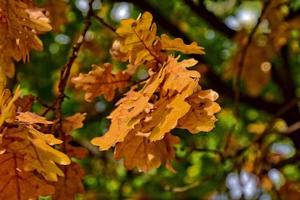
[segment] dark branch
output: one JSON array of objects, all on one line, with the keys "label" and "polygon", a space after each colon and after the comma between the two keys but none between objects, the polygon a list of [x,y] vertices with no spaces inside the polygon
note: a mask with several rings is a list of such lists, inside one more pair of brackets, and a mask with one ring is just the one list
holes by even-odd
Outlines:
[{"label": "dark branch", "polygon": [[116,29],[106,22],[94,12],[93,11],[92,15],[97,21],[110,30],[116,34]]},{"label": "dark branch", "polygon": [[263,9],[259,18],[256,24],[250,33],[248,37],[247,42],[243,48],[242,50],[240,59],[238,63],[236,75],[234,78],[233,84],[233,88],[235,93],[235,112],[237,116],[239,115],[239,111],[240,95],[240,89],[241,79],[247,55],[248,50],[254,38],[254,36],[263,18],[264,14],[267,9],[268,6],[271,1],[272,0],[267,0],[264,4]]},{"label": "dark branch", "polygon": [[201,0],[197,5],[193,0],[184,0],[184,1],[195,14],[202,18],[210,25],[216,30],[223,34],[229,38],[233,38],[235,36],[236,32],[236,31],[231,29],[227,26],[216,16],[205,7],[204,2],[205,1]]}]

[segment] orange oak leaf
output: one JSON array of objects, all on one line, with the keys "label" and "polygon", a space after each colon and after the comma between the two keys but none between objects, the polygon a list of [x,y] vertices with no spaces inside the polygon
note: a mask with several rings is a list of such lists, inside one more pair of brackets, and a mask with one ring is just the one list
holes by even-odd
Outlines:
[{"label": "orange oak leaf", "polygon": [[102,67],[95,65],[93,65],[93,70],[91,71],[87,74],[81,74],[77,77],[72,78],[72,82],[74,83],[76,88],[79,88],[85,92],[85,100],[89,102],[93,100],[95,98],[102,95],[109,101],[113,100],[114,97],[117,90],[121,90],[125,89],[128,85],[131,77],[126,73],[121,72],[114,74],[112,71],[112,65],[107,63]]},{"label": "orange oak leaf", "polygon": [[44,15],[43,9],[35,7],[31,1],[27,0],[7,0],[5,1],[0,1],[0,67],[4,69],[3,71],[8,77],[12,77],[14,74],[14,67],[13,60],[20,61],[21,59],[24,61],[28,60],[29,56],[30,49],[39,50],[43,50],[43,45],[41,41],[36,35],[47,32],[51,30],[51,26],[49,24],[49,19]]},{"label": "orange oak leaf", "polygon": [[63,132],[69,134],[74,130],[78,129],[82,127],[83,127],[83,121],[85,120],[86,114],[87,113],[77,113],[73,115],[64,119],[63,121],[62,128]]},{"label": "orange oak leaf", "polygon": [[124,157],[124,164],[127,169],[132,169],[136,167],[141,171],[146,172],[154,168],[158,168],[162,164],[167,165],[165,166],[174,171],[172,167],[171,162],[175,156],[174,145],[179,143],[180,141],[178,137],[174,136],[169,133],[163,139],[158,141],[152,142],[147,138],[142,136],[136,135],[133,131],[127,135],[127,136],[123,142],[116,145],[115,152],[115,158],[118,160]]},{"label": "orange oak leaf", "polygon": [[33,127],[29,126],[30,127],[24,127],[12,128],[6,129],[3,133],[3,140],[2,149],[7,150],[12,150],[23,149],[19,152],[24,158],[24,163],[23,163],[25,171],[36,171],[43,175],[46,180],[51,181],[57,181],[57,176],[64,176],[63,172],[60,170],[56,164],[63,165],[70,165],[70,160],[67,155],[66,155],[50,146],[62,143],[62,141],[57,139],[51,134],[45,134],[40,132]]},{"label": "orange oak leaf", "polygon": [[45,119],[47,118],[43,117],[42,117],[34,113],[30,112],[26,111],[28,112],[23,112],[19,113],[19,114],[16,118],[19,122],[27,124],[42,124],[47,125],[52,124],[54,123]]},{"label": "orange oak leaf", "polygon": [[1,177],[0,182],[0,199],[19,200],[38,199],[39,196],[45,195],[50,195],[54,193],[54,187],[38,176],[32,172],[23,171],[24,166],[23,157],[19,155],[18,151],[13,151],[9,150],[9,151],[5,153],[0,155],[0,161],[1,165],[0,172]]},{"label": "orange oak leaf", "polygon": [[218,98],[218,94],[212,90],[203,90],[199,87],[197,92],[190,96],[187,100],[192,107],[189,111],[184,117],[179,120],[179,127],[182,128],[187,129],[192,133],[198,133],[202,131],[208,132],[212,130],[216,121],[216,117],[213,115],[221,110],[220,106],[214,101]]},{"label": "orange oak leaf", "polygon": [[16,112],[16,108],[14,104],[20,95],[20,91],[18,86],[14,94],[11,93],[8,89],[4,89],[4,87],[2,87],[2,91],[0,91],[0,115],[0,128],[4,122],[7,121],[11,122],[15,120],[14,119]]},{"label": "orange oak leaf", "polygon": [[[115,154],[116,159],[124,158],[125,166],[129,169],[137,168],[142,171],[147,171],[169,162],[174,156],[167,155],[164,150],[170,148],[174,142],[169,145],[165,143],[171,138],[170,131],[176,128],[184,128],[194,133],[201,131],[210,131],[214,126],[216,119],[214,114],[220,110],[219,105],[214,102],[218,97],[216,93],[210,90],[204,92],[198,84],[200,77],[199,72],[187,68],[197,65],[197,61],[193,59],[188,59],[179,61],[180,56],[176,58],[168,52],[171,51],[179,51],[186,54],[204,54],[204,49],[195,43],[185,44],[181,38],[171,39],[165,34],[160,37],[156,36],[157,28],[150,13],[144,12],[137,20],[131,19],[122,20],[120,26],[116,31],[120,37],[115,41],[110,52],[114,59],[124,62],[129,61],[127,72],[133,75],[140,66],[146,66],[148,69],[148,79],[132,87],[130,91],[116,104],[117,108],[107,117],[112,120],[109,129],[103,136],[92,139],[91,143],[99,147],[100,150],[107,150],[115,145]],[[194,120],[193,125],[188,120]]]},{"label": "orange oak leaf", "polygon": [[190,45],[186,45],[181,38],[171,39],[168,35],[164,34],[162,34],[161,37],[161,42],[162,48],[163,50],[174,51],[179,51],[185,54],[204,54],[204,48],[199,46],[198,46],[196,42],[191,43]]},{"label": "orange oak leaf", "polygon": [[[138,65],[142,63],[156,59],[159,55],[156,54],[154,48],[154,43],[157,38],[156,34],[157,30],[156,24],[152,22],[153,18],[149,12],[145,12],[136,20],[132,19],[128,19],[122,20],[120,26],[116,31],[117,34],[121,36],[120,45],[120,50],[123,54],[128,56],[127,59],[130,63],[134,65]],[[126,56],[121,59],[125,60]]]},{"label": "orange oak leaf", "polygon": [[[149,137],[150,141],[155,141],[163,139],[165,135],[178,126],[177,125],[178,121],[188,113],[191,107],[191,105],[186,99],[194,93],[197,92],[200,75],[198,72],[186,69],[198,63],[192,59],[178,62],[178,58],[169,57],[163,68],[159,72],[151,76],[143,88],[139,92],[131,91],[122,99],[117,104],[117,108],[113,111],[109,117],[112,121],[109,130],[104,136],[95,138],[92,140],[92,144],[99,146],[101,150],[106,150],[113,146],[119,142],[123,142],[128,133],[133,130],[146,137]],[[201,107],[197,107],[195,108],[202,109]],[[206,120],[209,120],[210,115]]]}]

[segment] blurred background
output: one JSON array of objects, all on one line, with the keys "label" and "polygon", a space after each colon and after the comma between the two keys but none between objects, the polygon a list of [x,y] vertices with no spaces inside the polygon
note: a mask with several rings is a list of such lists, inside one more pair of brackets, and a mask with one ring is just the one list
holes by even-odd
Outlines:
[{"label": "blurred background", "polygon": [[[139,199],[213,199],[217,200],[236,199],[257,199],[262,200],[279,199],[300,200],[300,119],[299,108],[300,84],[300,0],[270,0],[266,1],[220,0],[132,0],[125,1],[111,0],[95,0],[93,7],[98,16],[113,27],[117,27],[121,19],[136,18],[144,11],[151,12],[158,26],[159,34],[166,33],[174,37],[180,37],[187,43],[195,41],[205,48],[206,55],[195,58],[201,62],[195,67],[202,75],[200,85],[205,89],[212,89],[220,95],[218,102],[223,109],[217,116],[218,120],[215,128],[212,132],[192,135],[184,130],[175,130],[171,133],[180,137],[182,141],[176,148],[176,158],[173,164],[178,173],[173,173],[162,167],[145,174],[135,170],[129,171],[124,168],[122,161],[113,160],[113,150],[101,152],[90,144],[89,140],[106,132],[110,122],[106,117],[114,109],[114,105],[121,94],[111,103],[101,97],[90,103],[84,102],[83,93],[75,89],[73,84],[69,83],[67,90],[68,99],[64,101],[63,107],[64,115],[68,116],[78,112],[87,112],[85,126],[73,133],[75,140],[72,145],[86,147],[89,151],[88,156],[80,160],[75,160],[83,167],[85,174],[83,182],[86,192],[77,198],[82,199],[122,199],[126,198]],[[31,52],[30,63],[17,63],[17,75],[12,84],[20,83],[23,93],[33,93],[41,102],[50,104],[54,100],[61,67],[65,64],[73,44],[81,32],[88,9],[88,0],[36,0],[39,6],[47,8],[54,31],[41,36],[44,46],[44,52]],[[84,45],[72,68],[71,76],[76,76],[81,72],[88,72],[93,64],[102,64],[110,61],[119,69],[124,65],[112,60],[109,51],[115,36],[110,30],[94,19],[91,29],[88,31]],[[135,75],[135,79],[143,79],[147,76],[146,69],[140,69]],[[36,112],[43,112],[43,107],[38,102],[34,108]],[[241,85],[240,89],[235,88],[237,76]]]}]

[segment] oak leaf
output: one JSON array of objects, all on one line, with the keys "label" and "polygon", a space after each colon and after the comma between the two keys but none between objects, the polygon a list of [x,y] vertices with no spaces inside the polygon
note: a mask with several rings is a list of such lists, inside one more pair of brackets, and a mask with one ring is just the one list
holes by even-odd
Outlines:
[{"label": "oak leaf", "polygon": [[47,118],[43,117],[42,117],[34,113],[30,112],[26,111],[28,112],[23,112],[19,113],[19,114],[16,118],[19,122],[29,124],[42,124],[47,125],[52,124],[54,123],[45,119]]},{"label": "oak leaf", "polygon": [[16,107],[14,104],[20,95],[20,90],[18,86],[14,94],[10,94],[12,93],[7,89],[4,89],[4,87],[0,93],[0,115],[0,128],[2,125],[5,121],[9,121],[11,122],[13,121],[16,114]]},{"label": "oak leaf", "polygon": [[47,32],[51,30],[51,26],[49,24],[49,19],[44,15],[43,9],[35,7],[31,1],[15,0],[7,0],[5,1],[0,1],[0,36],[1,34],[0,43],[0,67],[4,69],[2,72],[5,72],[8,77],[12,77],[14,74],[14,67],[13,60],[20,61],[21,59],[24,61],[28,60],[30,49],[38,50],[43,50],[43,45],[41,41],[36,35]]},{"label": "oak leaf", "polygon": [[168,168],[173,170],[171,163],[175,156],[174,145],[179,143],[180,141],[178,137],[174,136],[169,133],[163,139],[158,141],[152,142],[146,137],[140,136],[134,132],[130,132],[127,136],[123,142],[116,145],[115,151],[114,155],[117,160],[124,158],[124,164],[127,169],[133,169],[136,167],[141,171],[146,172],[154,168],[158,168],[162,164],[166,165]]},{"label": "oak leaf", "polygon": [[[145,12],[136,20],[132,19],[128,19],[122,20],[120,26],[115,32],[121,37],[120,44],[120,50],[123,54],[128,56],[126,60],[129,60],[129,63],[133,65],[138,65],[147,61],[152,61],[150,60],[158,59],[159,55],[156,52],[154,43],[158,39],[156,35],[157,29],[156,24],[152,22],[153,18],[149,12]],[[122,60],[125,60],[126,57],[123,56]]]},{"label": "oak leaf", "polygon": [[148,107],[150,106],[148,102],[149,98],[144,96],[140,93],[133,91],[129,91],[126,96],[117,103],[118,107],[110,114],[109,118],[111,118],[111,125],[108,131],[104,136],[95,138],[91,142],[95,145],[99,145],[102,150],[108,150],[111,146],[115,145],[115,143],[123,141],[126,136],[129,132],[129,131],[133,129],[135,125],[140,122],[137,120],[132,120],[136,117]]},{"label": "oak leaf", "polygon": [[186,45],[181,38],[179,38],[171,39],[168,35],[164,34],[162,34],[161,37],[161,43],[162,47],[160,47],[164,50],[173,51],[179,51],[185,54],[204,54],[204,48],[199,46],[198,45],[196,42],[192,42],[190,45]]},{"label": "oak leaf", "polygon": [[62,129],[64,133],[71,134],[71,132],[75,130],[83,127],[83,121],[85,120],[86,114],[87,113],[77,113],[73,115],[68,117],[63,120]]},{"label": "oak leaf", "polygon": [[216,121],[216,117],[213,115],[221,110],[220,106],[214,101],[218,98],[218,94],[212,90],[201,90],[199,86],[197,93],[196,91],[192,96],[190,96],[187,100],[190,105],[191,105],[191,109],[189,111],[184,117],[179,120],[179,127],[182,128],[189,130],[189,132],[194,133],[198,133],[201,131],[208,132],[212,130]]},{"label": "oak leaf", "polygon": [[45,195],[50,195],[54,193],[54,187],[49,184],[44,180],[36,175],[32,172],[24,171],[24,163],[23,159],[19,154],[17,150],[10,150],[5,153],[0,155],[0,161],[1,165],[0,172],[1,177],[0,182],[0,199],[21,200],[36,199],[40,196]]},{"label": "oak leaf", "polygon": [[121,90],[125,89],[128,85],[130,81],[130,77],[127,73],[119,72],[115,74],[112,71],[112,65],[107,63],[102,67],[94,65],[93,66],[93,70],[91,71],[87,74],[81,74],[77,77],[72,78],[72,82],[74,83],[76,88],[80,88],[82,90],[86,92],[85,95],[85,100],[89,102],[93,100],[95,98],[102,95],[109,101],[113,100],[114,97],[117,90]]},{"label": "oak leaf", "polygon": [[33,171],[35,170],[44,176],[46,180],[51,181],[57,181],[57,176],[64,176],[63,172],[57,167],[56,163],[62,165],[70,165],[70,159],[63,153],[55,149],[51,146],[63,143],[61,140],[57,139],[51,134],[45,134],[41,132],[30,126],[25,128],[23,127],[13,128],[6,130],[3,134],[3,138],[6,138],[12,142],[8,144],[4,143],[4,149],[23,149],[20,153],[24,158],[24,171]]},{"label": "oak leaf", "polygon": [[[187,54],[204,54],[203,48],[194,43],[186,45],[181,38],[171,39],[166,35],[162,35],[161,38],[156,35],[157,30],[151,14],[145,11],[137,20],[131,19],[122,20],[120,26],[116,31],[120,37],[114,43],[111,53],[114,59],[125,62],[129,61],[127,72],[133,75],[140,66],[146,66],[148,69],[148,79],[132,87],[130,91],[116,104],[117,108],[107,117],[112,120],[109,129],[103,136],[92,139],[91,143],[99,147],[100,150],[106,150],[115,145],[115,158],[118,159],[124,158],[125,167],[129,169],[137,168],[142,171],[147,171],[153,168],[156,168],[163,164],[172,169],[169,164],[174,157],[174,153],[169,154],[172,146],[178,142],[178,138],[170,135],[170,131],[175,128],[185,128],[195,133],[201,131],[208,131],[212,129],[216,120],[214,114],[220,110],[219,105],[214,102],[218,96],[212,91],[207,92],[202,90],[198,84],[200,77],[199,72],[187,68],[197,65],[197,61],[193,59],[187,59],[179,62],[179,59],[167,54],[170,51],[180,51]],[[201,120],[192,125],[187,120],[196,120],[195,113]]]},{"label": "oak leaf", "polygon": [[[112,119],[110,127],[107,133],[103,136],[92,140],[92,144],[100,146],[100,150],[106,150],[117,143],[122,142],[130,131],[135,130],[142,135],[147,135],[151,141],[162,140],[165,134],[166,134],[176,127],[178,120],[182,117],[189,111],[190,107],[186,100],[197,88],[198,81],[200,76],[198,72],[185,69],[197,63],[195,60],[186,60],[181,62],[177,62],[179,58],[174,58],[170,57],[161,70],[147,80],[146,84],[139,92],[131,91],[122,99],[117,104],[117,108],[113,111],[109,117]],[[175,84],[179,82],[182,84]]]}]

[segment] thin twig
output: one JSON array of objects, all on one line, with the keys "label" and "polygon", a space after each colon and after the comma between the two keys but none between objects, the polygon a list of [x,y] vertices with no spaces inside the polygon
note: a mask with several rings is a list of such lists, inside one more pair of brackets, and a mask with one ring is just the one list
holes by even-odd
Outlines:
[{"label": "thin twig", "polygon": [[[86,34],[88,31],[91,25],[91,19],[93,15],[93,10],[92,5],[94,1],[95,0],[90,0],[89,4],[89,8],[84,24],[84,28],[76,43],[74,44],[71,55],[66,63],[61,70],[60,75],[60,77],[58,85],[58,95],[56,99],[55,99],[52,107],[56,108],[55,109],[55,115],[57,122],[55,127],[55,131],[61,132],[61,136],[64,140],[65,135],[66,134],[62,133],[61,127],[62,123],[62,112],[61,108],[65,97],[66,97],[65,92],[66,85],[69,78],[71,69],[74,62],[78,56],[80,50],[85,38]],[[48,112],[46,110],[46,112],[44,114]]]},{"label": "thin twig", "polygon": [[238,117],[239,115],[239,111],[240,95],[240,91],[241,79],[247,55],[248,50],[254,38],[254,36],[259,26],[262,21],[264,15],[271,0],[266,0],[263,7],[261,14],[256,24],[250,33],[248,37],[247,42],[242,50],[241,56],[237,66],[237,70],[236,75],[234,78],[233,84],[233,88],[235,95],[235,113]]},{"label": "thin twig", "polygon": [[116,28],[112,27],[111,25],[106,22],[94,12],[93,11],[92,15],[94,18],[104,26],[116,34]]}]

